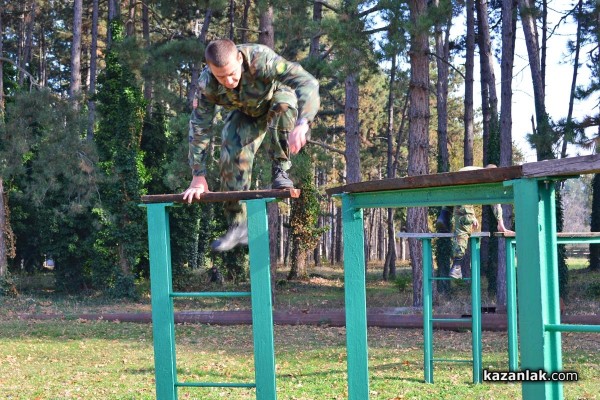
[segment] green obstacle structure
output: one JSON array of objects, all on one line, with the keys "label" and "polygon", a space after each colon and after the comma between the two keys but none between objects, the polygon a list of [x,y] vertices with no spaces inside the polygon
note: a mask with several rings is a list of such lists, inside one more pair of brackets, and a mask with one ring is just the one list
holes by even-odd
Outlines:
[{"label": "green obstacle structure", "polygon": [[[142,201],[147,209],[150,263],[151,295],[156,385],[157,400],[177,400],[179,387],[193,387],[197,388],[222,387],[256,388],[256,398],[260,400],[276,400],[276,384],[270,268],[269,237],[266,204],[276,198],[298,197],[301,191],[294,189],[238,192],[216,192],[206,193],[201,196],[199,202],[219,202],[229,200],[246,201],[248,220],[251,292],[199,292],[191,293],[173,292],[172,283],[170,241],[168,208],[175,202],[183,202],[182,195],[163,195],[143,196]],[[175,350],[175,325],[173,299],[182,298],[220,297],[251,296],[252,310],[255,372],[255,383],[205,382],[180,382],[177,378]]]},{"label": "green obstacle structure", "polygon": [[[453,233],[401,233],[395,235],[400,238],[412,238],[421,240],[422,244],[423,268],[423,312],[424,344],[424,379],[426,383],[433,383],[434,362],[472,363],[473,371],[473,383],[477,384],[482,382],[482,343],[481,310],[480,261],[480,245],[481,237],[489,237],[489,232],[474,232],[469,239],[471,250],[471,278],[464,278],[465,281],[471,281],[471,318],[437,318],[433,316],[433,281],[452,280],[448,277],[437,277],[433,276],[432,238],[453,238]],[[468,360],[460,359],[446,359],[434,358],[433,327],[434,323],[439,324],[454,323],[471,322],[472,350],[472,359]]]},{"label": "green obstacle structure", "polygon": [[[348,366],[348,395],[350,400],[368,400],[369,396],[365,269],[363,208],[417,207],[507,203],[515,205],[516,232],[518,239],[516,249],[519,254],[518,285],[518,309],[527,311],[518,314],[521,345],[521,369],[542,370],[548,373],[562,371],[561,331],[573,328],[560,324],[556,245],[557,246],[554,181],[588,173],[600,173],[600,154],[589,156],[545,161],[510,167],[428,175],[354,183],[327,190],[328,194],[342,196],[342,218],[343,226]],[[522,382],[522,397],[528,400],[561,399],[563,395],[562,382]]]},{"label": "green obstacle structure", "polygon": [[[508,234],[496,233],[496,236],[503,237],[506,243],[506,272],[507,294],[507,315],[508,337],[508,361],[509,371],[518,371],[518,336],[517,309],[516,302],[517,296],[516,273],[516,259],[515,255],[516,241],[516,234]],[[600,243],[600,232],[560,232],[556,234],[557,240],[557,244],[570,244],[577,243],[581,244]],[[549,331],[566,332],[600,332],[600,326],[594,325],[558,324],[552,325],[548,324],[545,329]]]}]

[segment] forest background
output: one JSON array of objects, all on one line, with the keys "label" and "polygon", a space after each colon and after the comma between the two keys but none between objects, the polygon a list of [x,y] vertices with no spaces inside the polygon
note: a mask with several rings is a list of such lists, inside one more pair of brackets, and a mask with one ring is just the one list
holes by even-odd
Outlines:
[{"label": "forest background", "polygon": [[[513,145],[512,109],[515,86],[515,43],[519,31],[524,39],[532,83],[520,81],[518,90],[532,91],[533,114],[527,137],[537,160],[566,157],[577,151],[595,152],[600,135],[599,113],[600,65],[600,3],[596,0],[561,1],[543,0],[410,0],[406,1],[312,0],[180,0],[176,1],[96,0],[0,0],[0,294],[14,293],[14,274],[39,273],[52,259],[56,290],[72,293],[100,292],[114,297],[136,297],[136,283],[149,277],[145,211],[139,207],[140,195],[182,192],[192,178],[187,163],[187,128],[206,43],[217,37],[268,45],[289,60],[296,61],[320,80],[322,108],[312,127],[310,144],[294,159],[293,178],[304,195],[299,199],[270,209],[273,267],[289,269],[288,279],[307,277],[310,265],[342,261],[340,203],[326,196],[323,189],[345,183],[458,170],[461,166],[493,164],[508,166],[523,162],[523,149]],[[226,230],[220,205],[196,204],[171,209],[171,227],[174,285],[183,285],[194,270],[214,267],[231,281],[247,279],[246,248],[218,255],[210,253],[208,243]],[[384,262],[382,279],[394,279],[397,259],[411,255],[414,306],[421,305],[422,262],[419,242],[410,240],[407,247],[393,239],[397,231],[424,232],[431,228],[437,209],[366,210],[365,241],[368,259]],[[557,229],[600,231],[600,179],[597,175],[558,183]],[[548,115],[545,90],[558,82],[547,74],[547,55],[560,24],[577,26],[564,51],[571,64],[571,90],[561,115]],[[491,239],[482,247],[489,292],[504,304],[503,243]],[[262,152],[254,168],[253,189],[266,188],[270,181],[270,164]],[[439,275],[448,274],[449,241],[439,241],[435,249]],[[219,141],[212,139],[208,182],[216,188]],[[564,248],[559,249],[561,293],[564,297],[568,275]],[[482,207],[482,231],[496,230],[489,207]],[[590,245],[590,270],[600,271],[600,247]],[[215,118],[214,137],[218,139],[223,113]],[[512,227],[510,207],[504,206],[505,224]],[[586,98],[591,106],[574,114],[574,109]],[[550,25],[549,12],[561,17]],[[473,91],[477,75],[479,92]]]}]

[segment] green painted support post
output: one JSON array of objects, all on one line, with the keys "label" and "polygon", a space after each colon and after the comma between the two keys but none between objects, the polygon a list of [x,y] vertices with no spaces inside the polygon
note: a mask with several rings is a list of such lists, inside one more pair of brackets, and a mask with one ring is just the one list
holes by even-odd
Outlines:
[{"label": "green painted support post", "polygon": [[506,275],[507,297],[507,323],[509,371],[518,371],[518,340],[517,307],[517,297],[515,259],[515,238],[506,238]]},{"label": "green painted support post", "polygon": [[[517,250],[519,257],[519,266],[517,270],[518,306],[519,310],[518,318],[521,346],[521,369],[541,369],[549,373],[562,370],[561,338],[560,332],[546,332],[545,324],[560,324],[557,260],[555,202],[554,183],[550,181],[523,178],[513,181],[516,227],[518,235]],[[561,382],[522,382],[522,394],[524,400],[557,400],[563,398],[563,388]]]},{"label": "green painted support post", "polygon": [[472,355],[473,383],[478,384],[482,382],[482,337],[481,314],[480,268],[480,250],[481,238],[472,236],[469,238],[471,246],[471,295],[472,317]]},{"label": "green painted support post", "polygon": [[256,396],[257,400],[276,400],[276,385],[272,301],[271,285],[269,239],[267,211],[266,203],[275,199],[257,199],[246,201],[248,220],[250,271],[252,312],[255,368]]},{"label": "green painted support post", "polygon": [[172,205],[168,203],[146,204],[147,211],[150,264],[151,297],[155,368],[156,388],[157,399],[164,400],[177,400],[175,346],[174,313],[171,295],[172,287],[170,237],[169,219],[166,207]]},{"label": "green painted support post", "polygon": [[342,194],[342,201],[343,240],[344,252],[344,274],[346,325],[348,378],[348,400],[369,400],[368,360],[366,301],[365,263],[364,244],[364,225],[362,209],[354,207],[352,195]]},{"label": "green painted support post", "polygon": [[432,264],[432,238],[422,238],[422,245],[423,269],[423,313],[424,357],[424,379],[426,383],[433,383],[433,320],[432,315],[433,305],[432,282],[433,269]]}]

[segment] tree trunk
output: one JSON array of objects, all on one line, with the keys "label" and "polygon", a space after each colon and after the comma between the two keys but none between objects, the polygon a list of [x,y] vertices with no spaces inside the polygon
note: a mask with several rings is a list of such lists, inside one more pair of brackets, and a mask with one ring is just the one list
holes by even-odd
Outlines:
[{"label": "tree trunk", "polygon": [[466,39],[465,84],[464,115],[464,127],[465,131],[464,138],[464,166],[469,166],[473,165],[474,118],[473,100],[474,68],[475,32],[474,4],[472,0],[467,0],[466,3],[467,26]]},{"label": "tree trunk", "polygon": [[136,9],[137,1],[135,0],[129,0],[128,13],[128,18],[126,24],[126,33],[127,37],[131,37],[135,36]]},{"label": "tree trunk", "polygon": [[[415,27],[411,33],[409,54],[411,67],[410,90],[409,125],[408,176],[423,175],[428,173],[428,152],[429,148],[428,131],[430,113],[429,108],[429,91],[428,36],[427,29],[419,25],[427,12],[427,0],[409,0],[410,18]],[[423,278],[421,242],[412,238],[409,242],[413,277],[413,306],[422,306],[422,290]],[[408,209],[407,218],[408,231],[421,233],[427,231],[427,209],[423,207]]]},{"label": "tree trunk", "polygon": [[73,35],[71,53],[71,68],[70,91],[70,97],[75,108],[79,108],[76,99],[80,94],[81,90],[81,54],[82,32],[82,16],[83,0],[75,0],[73,10],[74,10],[73,19]]},{"label": "tree trunk", "polygon": [[[435,25],[435,33],[436,65],[438,75],[436,85],[436,101],[438,114],[437,129],[438,150],[437,159],[438,172],[449,172],[448,135],[448,115],[447,106],[449,78],[449,53],[450,17],[447,16],[443,22]],[[435,5],[439,8],[439,0],[435,0]]]},{"label": "tree trunk", "polygon": [[[320,41],[321,35],[317,34],[311,37],[309,55],[309,57],[314,58],[318,58],[320,55]],[[313,9],[313,22],[318,26],[320,26],[322,18],[322,7],[323,7],[321,2],[314,2]]]},{"label": "tree trunk", "polygon": [[573,123],[572,119],[576,89],[577,87],[577,80],[579,64],[579,58],[581,45],[582,27],[582,23],[581,19],[582,13],[583,0],[579,0],[577,7],[577,20],[578,24],[577,29],[575,45],[575,55],[573,65],[573,73],[569,101],[568,112],[563,134],[563,140],[561,154],[561,158],[565,158],[567,155],[567,144],[573,137]]},{"label": "tree trunk", "polygon": [[347,172],[346,183],[353,183],[361,181],[360,162],[360,149],[359,112],[359,90],[356,72],[351,72],[346,76],[345,83],[345,109],[344,113],[345,117],[346,141],[345,155]]},{"label": "tree trunk", "polygon": [[[448,109],[449,63],[450,54],[449,50],[451,19],[451,13],[444,16],[444,20],[437,23],[435,27],[435,42],[437,75],[436,88],[436,101],[438,113],[437,132],[438,151],[437,158],[437,173],[449,172],[448,133]],[[436,275],[442,277],[447,277],[450,269],[450,263],[452,255],[452,246],[450,238],[438,238],[435,250],[435,257],[437,264],[437,271]],[[436,287],[438,293],[448,293],[450,288],[449,282],[445,281],[438,281]],[[439,0],[435,0],[435,5],[439,8]]]},{"label": "tree trunk", "polygon": [[119,17],[120,13],[120,5],[118,0],[108,0],[108,19],[109,25],[107,29],[107,48],[110,48],[113,39],[112,36],[112,29],[109,24],[115,19]]},{"label": "tree trunk", "polygon": [[[0,175],[0,278],[4,276],[8,270],[7,258],[7,237],[6,233],[8,232],[7,226],[6,211],[7,207],[4,203],[4,197],[3,180]],[[4,123],[1,120],[0,123]]]},{"label": "tree trunk", "polygon": [[[144,43],[147,49],[150,49],[151,43],[150,34],[149,11],[147,3],[143,2],[142,5],[142,32]],[[151,79],[145,78],[144,81],[144,98],[146,101],[146,115],[151,118],[153,107],[152,103],[153,91],[153,83]]]},{"label": "tree trunk", "polygon": [[243,15],[242,20],[242,27],[243,29],[241,30],[240,39],[241,43],[246,43],[247,39],[248,20],[249,10],[251,6],[251,0],[245,0],[244,3]]},{"label": "tree trunk", "polygon": [[[235,37],[235,0],[230,0],[229,9],[229,39],[233,41]],[[259,41],[260,43],[260,38]]]},{"label": "tree trunk", "polygon": [[259,20],[259,31],[260,29],[259,38],[259,43],[263,44],[271,48],[274,48],[274,38],[273,15],[273,6],[269,5],[260,15]]},{"label": "tree trunk", "polygon": [[[200,73],[201,62],[199,61],[192,65],[191,69],[190,88],[187,94],[188,105],[191,109],[193,106],[193,101],[195,97],[198,86],[198,81]],[[205,15],[202,27],[198,41],[199,43],[206,44],[206,38],[211,21],[213,12],[212,9],[206,9]]]},{"label": "tree trunk", "polygon": [[5,105],[4,91],[3,78],[4,80],[3,73],[3,64],[2,57],[4,57],[3,50],[3,46],[4,34],[3,36],[4,28],[3,22],[4,10],[4,6],[0,4],[0,123],[3,123],[4,119]]},{"label": "tree trunk", "polygon": [[[394,93],[395,88],[396,66],[397,55],[393,53],[390,80],[390,84],[388,98],[388,120],[386,136],[387,138],[387,155],[386,178],[395,178],[395,172],[393,163],[394,149],[394,102],[395,98]],[[387,211],[387,231],[389,239],[383,269],[383,279],[387,281],[390,277],[394,280],[396,272],[395,232],[393,214],[394,216],[394,209],[390,208]]]},{"label": "tree trunk", "polygon": [[541,66],[539,45],[535,15],[536,10],[534,0],[519,0],[520,12],[527,50],[532,79],[537,128],[533,135],[533,139],[536,150],[538,161],[553,158],[552,147],[553,143],[550,137],[549,124],[545,106],[545,91]]},{"label": "tree trunk", "polygon": [[88,102],[88,117],[87,138],[88,142],[93,140],[95,121],[95,109],[96,105],[93,99],[96,91],[97,73],[97,58],[98,29],[99,7],[99,0],[93,0],[92,22],[90,56],[90,83],[88,97],[90,99]]},{"label": "tree trunk", "polygon": [[[503,0],[502,29],[502,48],[501,71],[501,103],[500,126],[500,167],[512,166],[512,80],[517,18],[517,0]],[[504,240],[498,241],[498,264],[502,268],[498,268],[497,287],[506,287],[506,270],[502,266],[506,266],[506,249]],[[506,228],[511,226],[512,207],[506,204],[502,205],[504,222]],[[496,305],[506,305],[506,292],[502,290],[498,290],[496,296]]]}]

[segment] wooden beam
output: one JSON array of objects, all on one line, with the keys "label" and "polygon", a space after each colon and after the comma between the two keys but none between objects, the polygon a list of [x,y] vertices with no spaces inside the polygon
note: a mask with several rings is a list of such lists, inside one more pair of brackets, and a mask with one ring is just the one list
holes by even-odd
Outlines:
[{"label": "wooden beam", "polygon": [[415,176],[360,182],[332,188],[325,190],[329,195],[345,193],[351,193],[381,191],[432,187],[449,186],[501,182],[507,180],[516,179],[521,177],[521,166],[511,166],[513,167],[492,168],[469,171],[455,172]]},{"label": "wooden beam", "polygon": [[[600,232],[559,232],[555,235],[559,238],[600,238]],[[495,232],[493,236],[500,237],[507,237],[511,238],[515,237],[515,232],[506,233],[508,232]]]},{"label": "wooden beam", "polygon": [[522,164],[522,169],[523,177],[529,178],[536,177],[543,177],[568,176],[593,173],[600,173],[600,153],[592,155],[551,160],[547,160],[531,163]]},{"label": "wooden beam", "polygon": [[[242,191],[214,192],[206,192],[201,195],[199,200],[194,198],[192,202],[217,202],[232,201],[249,200],[265,198],[295,198],[299,197],[301,190],[293,188],[291,189],[277,189]],[[170,202],[181,203],[186,203],[188,202],[183,200],[183,193],[171,194],[147,195],[141,197],[141,201],[146,204],[153,203],[166,203]]]}]

